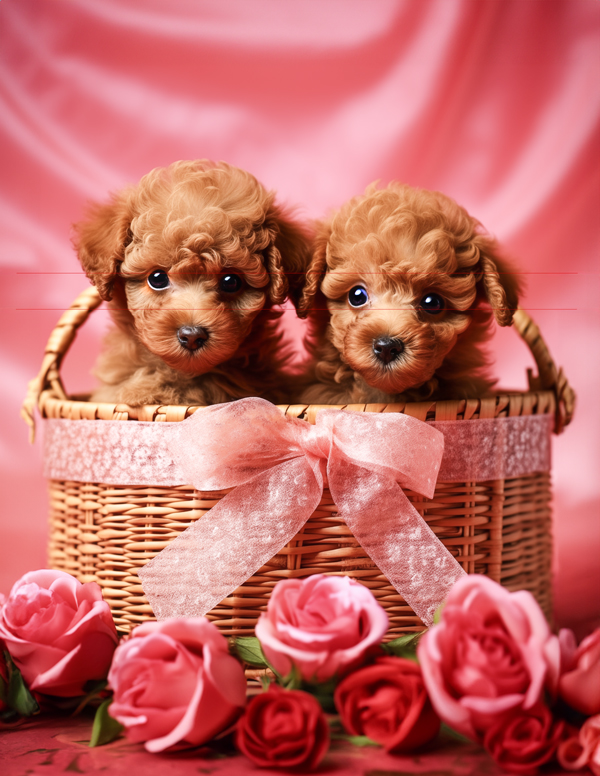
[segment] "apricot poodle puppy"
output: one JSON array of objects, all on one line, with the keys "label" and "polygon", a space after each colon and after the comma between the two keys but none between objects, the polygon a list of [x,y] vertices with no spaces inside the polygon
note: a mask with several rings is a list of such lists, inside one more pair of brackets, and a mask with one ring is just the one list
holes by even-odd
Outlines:
[{"label": "apricot poodle puppy", "polygon": [[489,337],[492,315],[500,326],[509,326],[518,303],[519,281],[509,264],[498,255],[497,245],[473,217],[446,195],[394,183],[382,190],[371,184],[363,195],[353,198],[319,227],[304,291],[298,309],[301,318],[310,314],[314,332],[308,347],[314,358],[300,401],[314,404],[412,401],[480,396],[491,389],[494,382],[489,376],[487,359],[483,344]]},{"label": "apricot poodle puppy", "polygon": [[271,309],[296,293],[307,264],[308,238],[302,227],[294,222],[250,173],[226,164],[201,161],[183,161],[149,172],[138,185],[115,194],[109,203],[92,206],[88,219],[75,226],[75,243],[82,267],[109,307],[115,327],[109,334],[94,372],[103,384],[91,395],[94,401],[123,402],[133,406],[148,404],[212,404],[255,395],[274,401],[286,400],[282,369],[285,359],[277,329],[278,312]]}]

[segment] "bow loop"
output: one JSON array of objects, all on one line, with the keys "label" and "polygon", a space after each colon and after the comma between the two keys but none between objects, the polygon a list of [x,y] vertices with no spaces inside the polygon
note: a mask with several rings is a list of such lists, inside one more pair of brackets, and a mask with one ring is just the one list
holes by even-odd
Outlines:
[{"label": "bow loop", "polygon": [[[189,483],[199,490],[219,490],[241,485],[282,462],[302,455],[302,450],[288,420],[277,407],[262,398],[249,398],[243,400],[211,406],[200,410],[183,422],[175,424],[168,443],[171,453],[185,474]],[[302,421],[293,421],[304,425]]]},{"label": "bow loop", "polygon": [[334,447],[355,464],[388,478],[429,498],[433,497],[437,476],[443,455],[444,437],[440,431],[412,417],[397,413],[352,413],[335,410],[322,410],[317,417],[317,424],[321,419],[325,422],[333,415]]}]

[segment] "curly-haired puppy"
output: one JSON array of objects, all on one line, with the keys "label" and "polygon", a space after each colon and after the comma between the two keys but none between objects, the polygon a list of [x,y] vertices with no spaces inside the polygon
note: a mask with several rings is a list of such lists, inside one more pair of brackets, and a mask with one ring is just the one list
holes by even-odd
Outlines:
[{"label": "curly-haired puppy", "polygon": [[[298,312],[304,318],[311,308],[316,334],[309,346],[314,358],[309,385],[298,399],[308,403],[336,403],[388,402],[473,397],[489,391],[494,383],[486,373],[487,360],[482,345],[489,336],[492,314],[501,326],[510,325],[518,301],[519,283],[510,266],[498,255],[496,242],[482,230],[481,225],[451,199],[443,194],[393,183],[383,190],[371,184],[364,195],[353,198],[320,227]],[[314,309],[326,307],[329,314],[324,316]]]},{"label": "curly-haired puppy", "polygon": [[251,174],[228,164],[185,160],[150,172],[137,185],[114,195],[109,203],[91,207],[89,218],[75,226],[75,243],[83,269],[108,304],[116,326],[109,334],[94,372],[103,384],[91,395],[94,401],[124,402],[136,407],[143,404],[212,404],[257,394],[274,401],[284,400],[281,368],[284,358],[276,325],[280,314],[270,309],[298,291],[294,288],[306,266],[308,236],[275,202],[273,192],[267,192]]}]

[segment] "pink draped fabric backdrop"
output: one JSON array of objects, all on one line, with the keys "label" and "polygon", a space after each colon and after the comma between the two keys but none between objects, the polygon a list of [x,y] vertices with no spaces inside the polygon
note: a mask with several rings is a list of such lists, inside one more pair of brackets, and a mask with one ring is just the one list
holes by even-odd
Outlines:
[{"label": "pink draped fabric backdrop", "polygon": [[[56,0],[1,0],[0,5],[0,155],[0,255],[4,269],[1,287],[2,485],[0,591],[6,593],[19,574],[45,564],[47,498],[38,450],[30,448],[18,410],[29,379],[37,373],[48,335],[61,312],[87,284],[70,245],[70,224],[81,218],[86,203],[139,178],[150,169],[185,157],[224,160],[249,170],[307,218],[321,216],[375,180],[397,179],[452,195],[498,237],[526,274],[528,290],[522,304],[539,324],[557,363],[563,366],[579,397],[576,419],[563,436],[554,440],[556,621],[586,629],[600,617],[599,414],[599,228],[600,3],[595,0],[289,0]],[[63,368],[68,390],[81,392],[93,383],[89,375],[108,316],[100,309],[81,332]],[[493,342],[501,385],[523,389],[531,358],[513,330],[502,330]],[[299,343],[303,329],[290,310],[284,317],[289,334]]]}]

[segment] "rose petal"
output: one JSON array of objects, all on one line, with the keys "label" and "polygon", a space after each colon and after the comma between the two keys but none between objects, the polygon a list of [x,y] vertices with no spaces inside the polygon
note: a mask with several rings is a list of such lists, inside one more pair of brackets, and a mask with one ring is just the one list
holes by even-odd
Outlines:
[{"label": "rose petal", "polygon": [[63,697],[71,697],[81,694],[86,683],[92,681],[99,681],[106,677],[115,648],[113,639],[101,633],[88,633],[78,646],[45,672],[36,676],[29,684],[31,690]]}]

